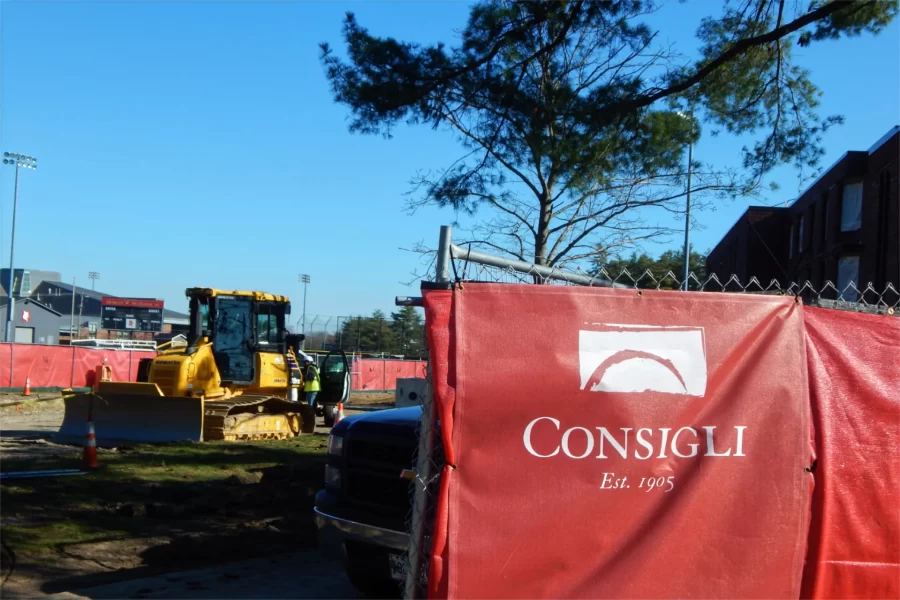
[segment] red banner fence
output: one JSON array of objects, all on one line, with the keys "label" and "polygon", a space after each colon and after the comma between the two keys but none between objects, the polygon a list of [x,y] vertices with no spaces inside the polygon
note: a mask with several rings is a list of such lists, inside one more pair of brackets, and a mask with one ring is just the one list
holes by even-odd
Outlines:
[{"label": "red banner fence", "polygon": [[791,296],[685,293],[661,291],[467,283],[452,290],[423,290],[435,413],[443,458],[433,463],[439,474],[429,556],[428,596],[432,598],[605,598],[723,597],[788,598],[887,598],[900,596],[900,384],[900,318],[807,307]]},{"label": "red banner fence", "polygon": [[[28,344],[0,343],[0,389],[24,389],[26,378],[30,378],[31,389],[50,388],[76,388],[91,387],[96,367],[106,359],[115,381],[136,381],[140,359],[157,356],[154,352],[126,350],[119,351],[104,349]],[[381,359],[353,359],[351,369],[351,383],[353,391],[389,391],[395,389],[397,378],[425,377],[425,362]]]}]

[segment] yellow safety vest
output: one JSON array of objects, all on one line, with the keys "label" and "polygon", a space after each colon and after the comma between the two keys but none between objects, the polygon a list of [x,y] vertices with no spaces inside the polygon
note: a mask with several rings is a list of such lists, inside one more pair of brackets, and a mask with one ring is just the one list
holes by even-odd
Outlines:
[{"label": "yellow safety vest", "polygon": [[[320,391],[320,382],[318,369],[315,366],[311,365],[307,368],[305,375],[304,392],[316,392]],[[309,376],[310,370],[312,373],[312,377]]]}]

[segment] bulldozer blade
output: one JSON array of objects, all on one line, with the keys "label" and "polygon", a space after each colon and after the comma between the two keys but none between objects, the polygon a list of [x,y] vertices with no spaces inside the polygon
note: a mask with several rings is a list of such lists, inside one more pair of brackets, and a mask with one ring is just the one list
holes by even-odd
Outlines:
[{"label": "bulldozer blade", "polygon": [[64,398],[65,409],[63,422],[59,430],[52,438],[54,442],[68,444],[83,444],[87,428],[88,415],[90,410],[95,430],[97,447],[113,447],[126,442],[156,443],[161,442],[202,441],[203,427],[203,400],[199,398],[168,397],[155,393],[147,393],[149,389],[142,389],[135,393],[117,393],[110,390],[96,394],[78,394]]}]

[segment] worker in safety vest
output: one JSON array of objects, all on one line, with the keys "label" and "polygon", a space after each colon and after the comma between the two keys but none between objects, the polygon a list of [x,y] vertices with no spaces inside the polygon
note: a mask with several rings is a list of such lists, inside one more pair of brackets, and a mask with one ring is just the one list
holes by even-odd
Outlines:
[{"label": "worker in safety vest", "polygon": [[303,362],[304,366],[304,373],[303,371],[305,399],[310,407],[315,407],[315,399],[320,389],[320,381],[318,368],[315,364],[309,357],[305,357]]}]

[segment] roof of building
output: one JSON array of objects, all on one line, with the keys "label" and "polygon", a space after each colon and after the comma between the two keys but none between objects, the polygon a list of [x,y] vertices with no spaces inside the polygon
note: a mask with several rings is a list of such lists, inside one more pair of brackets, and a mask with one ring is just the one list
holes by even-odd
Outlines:
[{"label": "roof of building", "polygon": [[[99,291],[89,289],[62,282],[50,281],[44,280],[41,284],[51,286],[59,289],[70,294],[76,293],[92,299],[101,300],[105,297],[120,298],[117,296]],[[163,310],[163,318],[168,319],[185,320],[189,319],[189,315],[165,308]]]},{"label": "roof of building", "polygon": [[[59,312],[48,306],[33,299],[29,298],[16,299],[17,305],[35,305],[57,316],[62,316],[62,313]],[[6,307],[8,304],[8,297],[4,297],[0,299],[0,307]]]},{"label": "roof of building", "polygon": [[866,154],[870,155],[877,151],[882,146],[900,132],[900,126],[896,125],[890,129],[877,141],[867,150],[863,151],[846,151],[827,169],[823,170],[820,174],[812,183],[807,186],[801,194],[790,203],[791,206],[798,201],[821,180],[825,177],[838,165],[849,156],[856,154]]},{"label": "roof of building", "polygon": [[893,137],[899,133],[900,133],[900,125],[895,125],[874,144],[869,148],[868,153],[872,154]]}]

